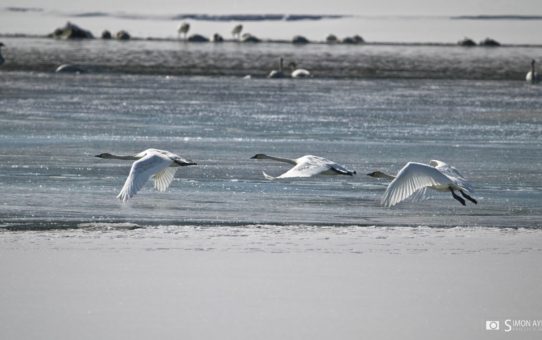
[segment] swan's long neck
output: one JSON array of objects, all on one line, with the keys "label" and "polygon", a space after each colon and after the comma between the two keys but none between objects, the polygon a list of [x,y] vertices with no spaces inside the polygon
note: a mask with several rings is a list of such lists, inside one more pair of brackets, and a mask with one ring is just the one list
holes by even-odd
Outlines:
[{"label": "swan's long neck", "polygon": [[537,75],[535,69],[535,60],[532,60],[531,65],[531,82],[536,82],[537,78],[536,80]]},{"label": "swan's long neck", "polygon": [[390,175],[380,171],[376,171],[370,174],[369,175],[369,176],[377,178],[384,178],[389,180],[393,180],[397,177],[396,176]]},{"label": "swan's long neck", "polygon": [[124,160],[138,160],[142,157],[138,157],[133,155],[119,155],[107,154],[102,157],[103,158],[113,159]]},{"label": "swan's long neck", "polygon": [[262,155],[261,158],[264,158],[273,160],[281,162],[288,163],[293,165],[297,165],[297,164],[294,160],[290,159],[277,157],[265,155]]},{"label": "swan's long neck", "polygon": [[280,72],[283,72],[283,58],[280,58],[279,69]]}]

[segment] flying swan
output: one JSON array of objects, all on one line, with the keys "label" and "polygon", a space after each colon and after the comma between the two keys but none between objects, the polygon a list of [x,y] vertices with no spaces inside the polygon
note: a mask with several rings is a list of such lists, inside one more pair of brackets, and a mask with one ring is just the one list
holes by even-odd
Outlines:
[{"label": "flying swan", "polygon": [[121,156],[108,153],[103,153],[95,156],[100,158],[107,159],[134,160],[129,174],[123,187],[117,197],[124,202],[133,197],[152,176],[154,182],[154,186],[158,191],[163,192],[167,189],[173,180],[177,167],[195,165],[197,164],[168,151],[160,150],[151,148],[143,151],[135,155]]},{"label": "flying swan", "polygon": [[379,178],[384,178],[393,180],[388,186],[382,198],[381,203],[387,207],[391,207],[424,189],[428,188],[443,192],[450,191],[454,199],[455,199],[465,206],[465,200],[454,192],[459,191],[464,198],[476,204],[476,200],[470,196],[473,192],[473,188],[458,171],[457,169],[441,161],[435,160],[431,160],[429,165],[415,162],[409,162],[398,172],[397,176],[389,175],[380,171],[376,171],[368,174],[368,176]]},{"label": "flying swan", "polygon": [[250,159],[269,159],[294,165],[294,167],[277,177],[271,176],[263,172],[264,177],[270,180],[286,178],[291,178],[310,177],[321,174],[324,175],[346,175],[353,176],[356,172],[348,169],[344,166],[319,156],[307,155],[294,159],[290,159],[270,156],[263,154],[257,154]]}]

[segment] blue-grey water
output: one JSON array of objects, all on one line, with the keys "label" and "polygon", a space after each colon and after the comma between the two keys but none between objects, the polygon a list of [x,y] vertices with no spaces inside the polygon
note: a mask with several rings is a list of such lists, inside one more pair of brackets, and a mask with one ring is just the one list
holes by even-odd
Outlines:
[{"label": "blue-grey water", "polygon": [[[317,225],[436,226],[540,227],[542,222],[542,87],[515,80],[487,81],[433,79],[336,79],[280,80],[98,73],[77,75],[33,72],[2,71],[0,77],[0,226],[21,228],[77,227],[94,223],[128,222],[134,225]],[[436,158],[454,165],[474,184],[479,204],[463,207],[448,194],[436,194],[429,200],[416,203],[406,202],[390,209],[378,205],[387,183],[365,176],[368,172],[379,169],[394,173],[409,161],[426,162]],[[96,154],[106,152],[121,154],[136,153],[150,147],[166,149],[196,161],[198,166],[180,168],[166,193],[155,192],[150,182],[126,205],[115,199],[130,169],[130,162],[95,158]],[[261,170],[275,176],[288,169],[286,164],[249,159],[258,152],[292,158],[307,154],[316,154],[336,161],[356,170],[355,177],[337,176],[285,181],[266,181]]]}]

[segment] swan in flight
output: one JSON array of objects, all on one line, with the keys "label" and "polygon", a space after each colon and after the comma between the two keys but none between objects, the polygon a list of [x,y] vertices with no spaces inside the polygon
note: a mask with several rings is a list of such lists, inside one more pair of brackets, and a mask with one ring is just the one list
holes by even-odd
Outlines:
[{"label": "swan in flight", "polygon": [[232,32],[231,32],[234,39],[237,37],[238,41],[240,38],[240,36],[243,29],[243,25],[239,24],[233,28]]},{"label": "swan in flight", "polygon": [[540,77],[539,73],[536,72],[536,66],[535,68],[536,61],[533,59],[531,62],[531,71],[529,71],[526,75],[526,81],[532,84],[534,84],[540,82]]},{"label": "swan in flight", "polygon": [[312,77],[311,73],[308,70],[300,68],[297,68],[297,64],[295,62],[291,62],[289,65],[290,69],[292,70],[291,75],[292,78],[303,78]]},{"label": "swan in flight", "polygon": [[281,57],[279,61],[279,70],[273,70],[268,74],[267,78],[271,78],[276,79],[281,78],[285,78],[285,76],[283,68],[283,58]]},{"label": "swan in flight", "polygon": [[0,44],[0,65],[2,65],[3,64],[5,60],[1,53],[1,48],[5,46],[1,41]]},{"label": "swan in flight", "polygon": [[187,36],[187,35],[190,29],[190,24],[186,22],[184,22],[178,26],[177,33],[178,31],[178,36],[179,38],[181,34],[184,34],[185,41]]},{"label": "swan in flight", "polygon": [[160,150],[151,148],[143,151],[135,155],[122,156],[104,153],[95,156],[97,157],[107,159],[134,160],[129,174],[123,187],[117,197],[124,202],[133,197],[143,186],[152,176],[154,182],[154,186],[157,190],[162,192],[166,190],[173,180],[176,171],[176,167],[196,165],[193,161],[185,159],[175,154],[168,151]]},{"label": "swan in flight", "polygon": [[324,175],[346,175],[353,176],[356,172],[348,169],[344,166],[324,158],[318,156],[308,155],[303,156],[296,159],[291,159],[275,157],[262,154],[257,154],[250,159],[269,159],[294,165],[294,167],[276,178],[263,172],[264,177],[269,180],[287,178],[291,178],[310,177],[321,174]]},{"label": "swan in flight", "polygon": [[470,196],[473,192],[473,188],[455,168],[441,161],[435,160],[431,160],[429,165],[415,162],[409,162],[398,172],[397,176],[389,175],[379,171],[369,173],[368,176],[393,180],[388,186],[381,201],[384,206],[391,207],[424,189],[429,188],[439,191],[445,192],[450,191],[454,199],[466,206],[464,199],[456,194],[455,191],[459,191],[464,198],[476,204],[476,200]]}]

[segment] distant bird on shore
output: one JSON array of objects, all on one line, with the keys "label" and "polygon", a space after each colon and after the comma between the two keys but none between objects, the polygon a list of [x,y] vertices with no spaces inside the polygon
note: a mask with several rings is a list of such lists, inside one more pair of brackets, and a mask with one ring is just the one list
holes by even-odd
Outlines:
[{"label": "distant bird on shore", "polygon": [[240,39],[240,36],[243,29],[243,25],[239,24],[234,27],[231,33],[232,33],[233,38],[236,39],[234,38]]},{"label": "distant bird on shore", "polygon": [[312,77],[311,73],[308,70],[300,68],[297,68],[297,64],[295,62],[291,62],[289,65],[290,69],[292,70],[291,75],[292,78],[303,78]]},{"label": "distant bird on shore", "polygon": [[2,65],[5,61],[5,60],[1,53],[1,48],[5,46],[1,41],[0,44],[0,65]]},{"label": "distant bird on shore", "polygon": [[307,155],[295,159],[291,159],[269,156],[265,154],[257,154],[250,159],[269,159],[294,165],[294,167],[277,177],[271,176],[263,172],[264,177],[270,180],[288,178],[305,178],[317,175],[346,175],[353,176],[356,172],[348,169],[344,166],[319,156]]},{"label": "distant bird on shore", "polygon": [[279,61],[279,70],[273,70],[268,74],[267,78],[271,78],[276,79],[281,78],[285,78],[285,76],[283,68],[283,58],[281,57]]},{"label": "distant bird on shore", "polygon": [[[455,191],[459,191],[463,197],[477,205],[476,200],[470,196],[473,192],[473,188],[459,172],[457,169],[441,161],[435,160],[431,160],[429,165],[420,163],[409,162],[401,169],[396,176],[386,174],[378,170],[367,175],[372,177],[393,180],[388,186],[381,200],[383,206],[390,207],[427,188],[443,192],[449,191],[455,199],[465,206],[465,200],[456,194]],[[420,193],[423,197],[424,192]]]},{"label": "distant bird on shore", "polygon": [[143,151],[135,155],[122,156],[105,153],[100,154],[95,156],[100,158],[107,159],[135,160],[123,187],[117,197],[124,202],[133,197],[152,176],[155,189],[161,192],[165,191],[169,186],[173,180],[177,167],[195,165],[197,164],[190,160],[185,159],[175,154],[168,151],[160,150],[151,148]]},{"label": "distant bird on shore", "polygon": [[184,36],[185,41],[188,33],[190,29],[190,24],[186,22],[183,23],[179,25],[177,31],[179,39],[181,34],[185,35]]},{"label": "distant bird on shore", "polygon": [[526,81],[532,84],[540,83],[541,79],[540,75],[537,71],[536,73],[536,65],[535,67],[536,61],[533,59],[531,62],[531,69],[526,75]]},{"label": "distant bird on shore", "polygon": [[57,73],[72,73],[77,74],[82,73],[86,73],[86,71],[82,68],[76,65],[70,64],[63,64],[59,66],[58,66],[55,71]]}]

